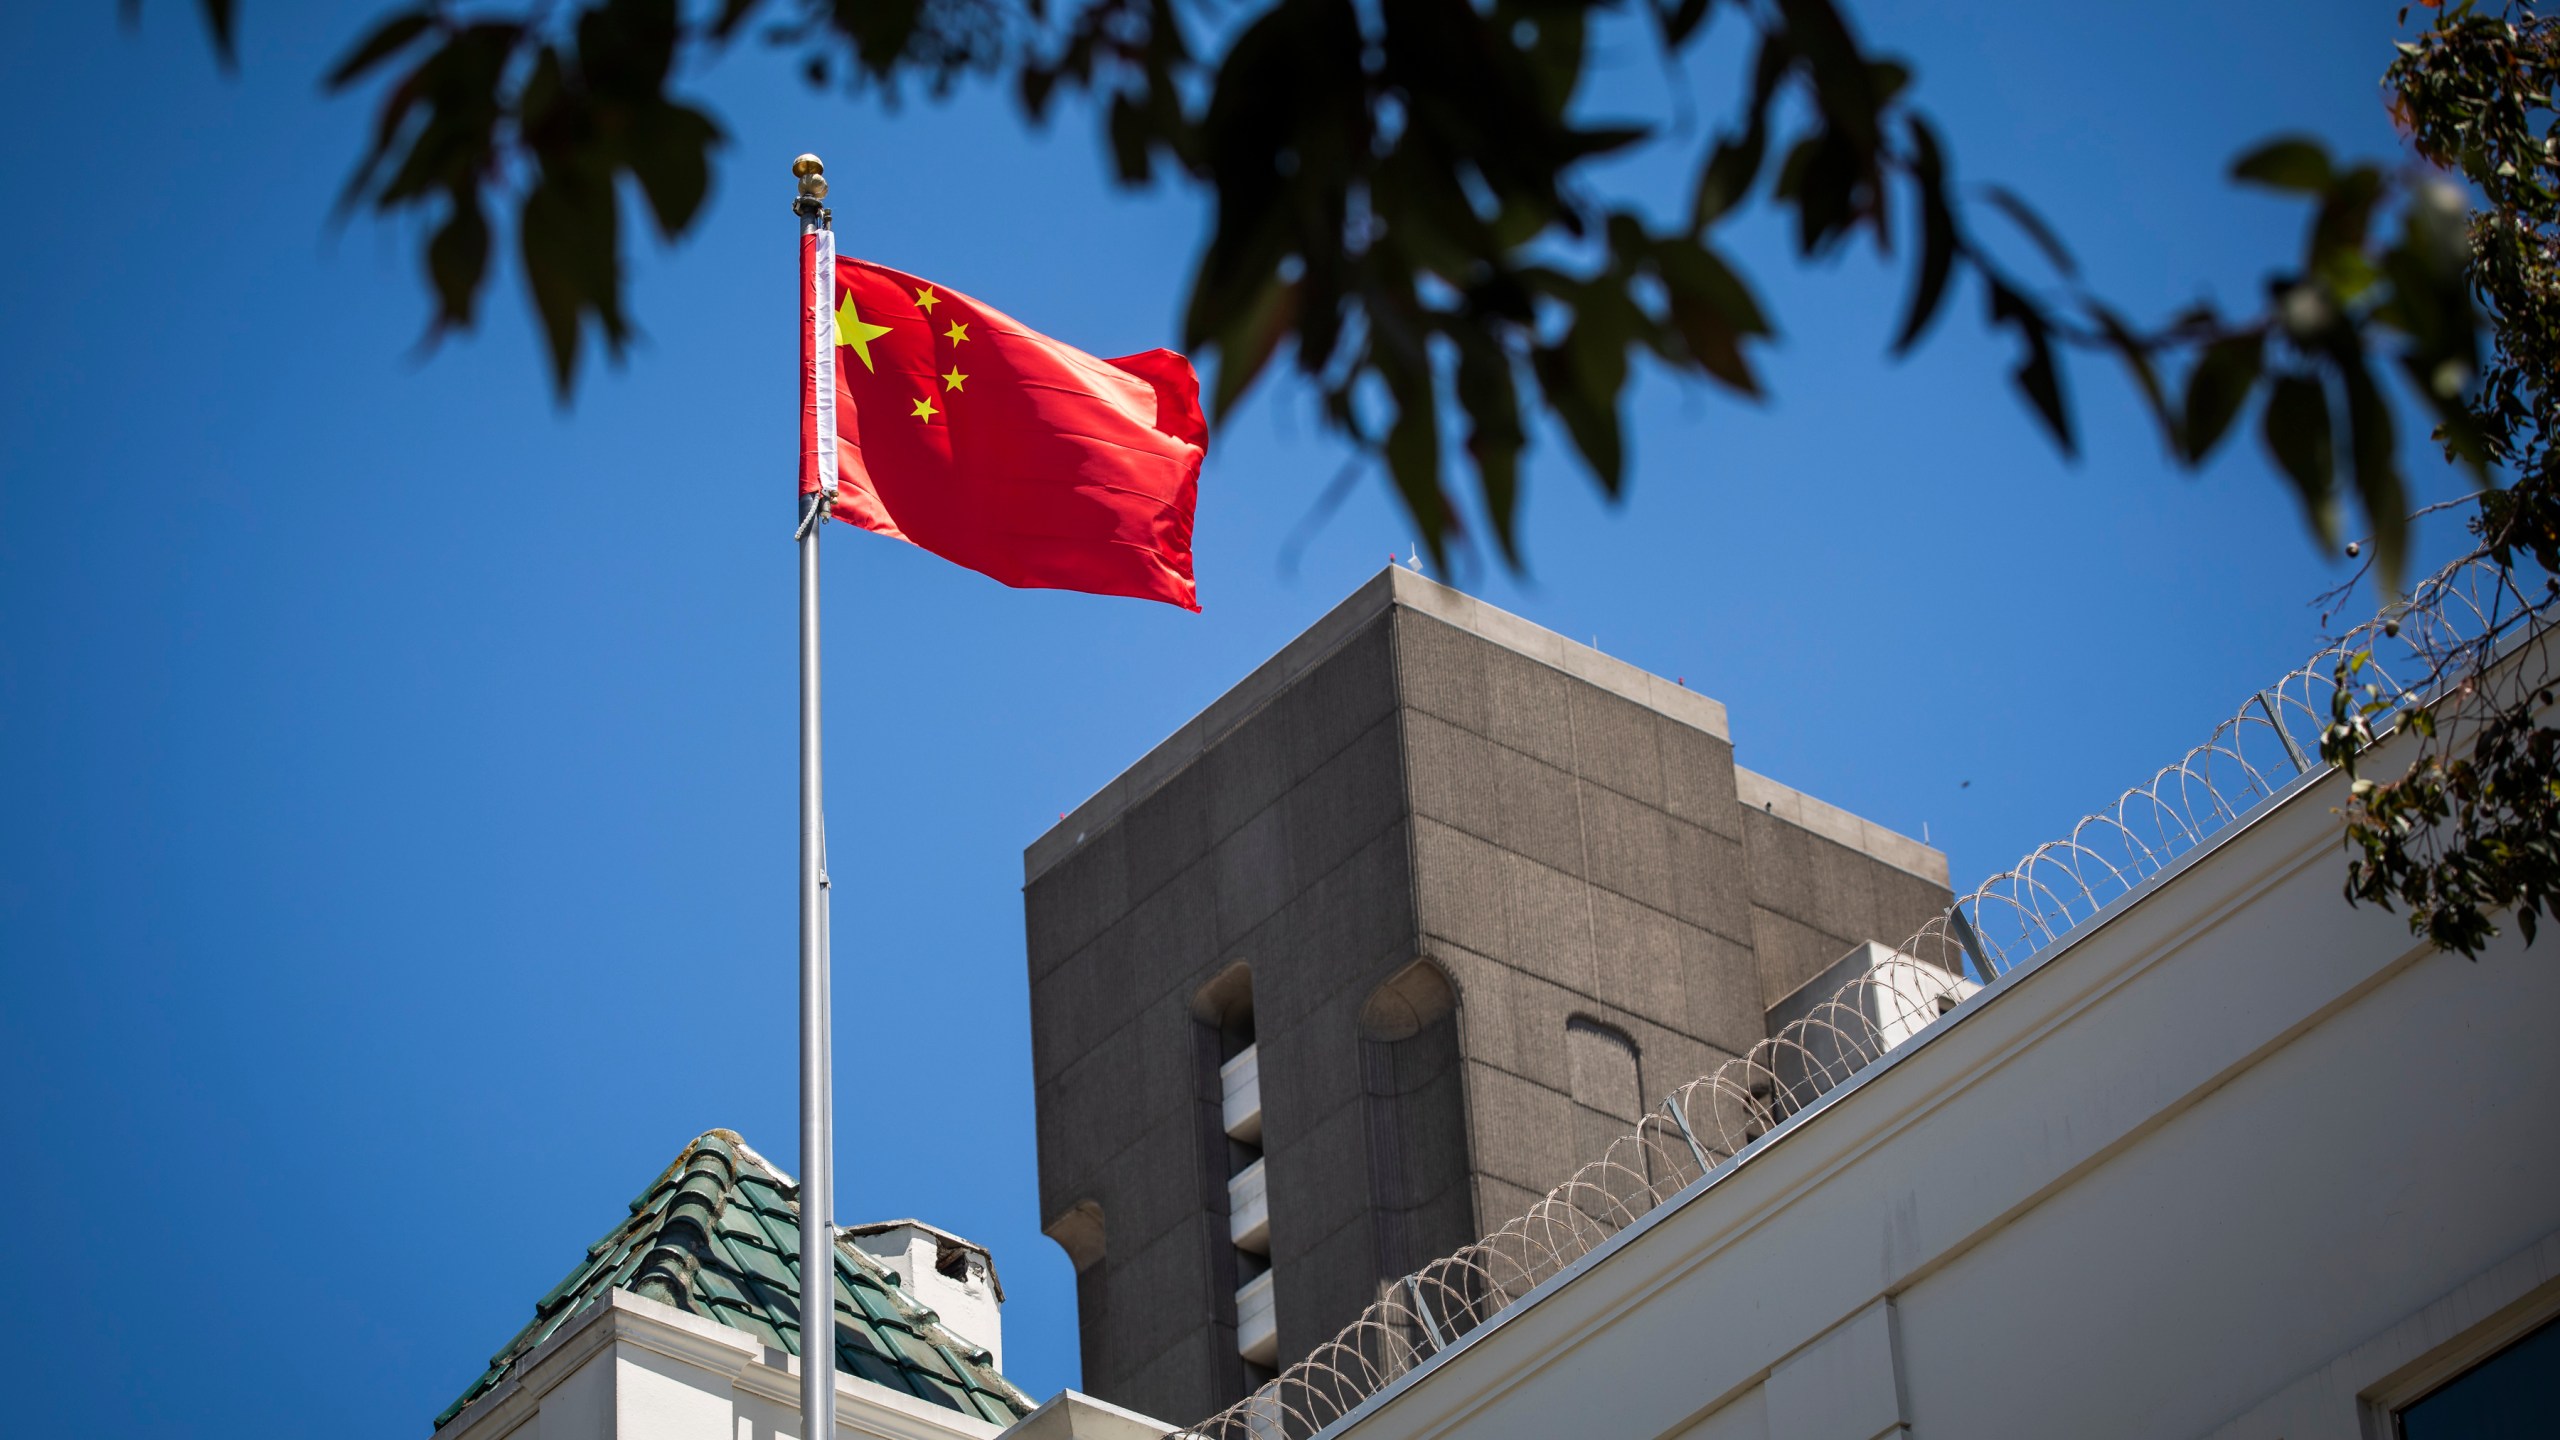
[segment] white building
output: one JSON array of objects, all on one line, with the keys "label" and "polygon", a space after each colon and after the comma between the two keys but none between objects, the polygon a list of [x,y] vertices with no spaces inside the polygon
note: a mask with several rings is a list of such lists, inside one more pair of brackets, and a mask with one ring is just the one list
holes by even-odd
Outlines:
[{"label": "white building", "polygon": [[[798,1433],[799,1296],[797,1186],[733,1133],[714,1130],[691,1141],[610,1233],[536,1307],[536,1317],[436,1421],[436,1440],[769,1440]],[[837,1245],[835,1286],[840,1434],[896,1440],[986,1440],[1033,1411],[1032,1402],[997,1371],[1002,1290],[985,1249],[915,1221],[845,1229]]]},{"label": "white building", "polygon": [[[1789,1112],[1785,1061],[1762,1063],[1738,1155],[1697,1145],[1699,1164],[1581,1237],[1569,1222],[1610,1202],[1608,1176],[1387,1295],[1367,1320],[1237,1408],[1193,1427],[1212,1440],[1557,1440],[1874,1440],[1878,1437],[2222,1437],[2226,1440],[2481,1440],[2560,1434],[2560,963],[2508,933],[2475,962],[2434,951],[2397,916],[2342,900],[2341,776],[2315,769],[2191,832],[2189,847],[1988,985],[1864,981],[1849,1063]],[[1640,1174],[1689,1133],[1689,1119],[1667,1111],[1617,1175]],[[1844,979],[1911,961],[1879,946],[1843,957]],[[2300,742],[2263,732],[2279,775],[2307,764]],[[1692,1119],[1742,1088],[1722,1081],[1685,1092]],[[1554,1247],[1546,1270],[1502,1268],[1531,1242]]]}]

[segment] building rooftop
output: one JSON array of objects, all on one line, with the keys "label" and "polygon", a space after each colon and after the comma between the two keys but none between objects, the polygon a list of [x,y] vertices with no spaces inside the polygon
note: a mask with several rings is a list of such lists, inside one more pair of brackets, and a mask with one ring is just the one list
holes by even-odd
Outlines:
[{"label": "building rooftop", "polygon": [[[434,1419],[439,1430],[504,1381],[514,1367],[580,1313],[617,1288],[699,1315],[793,1355],[801,1353],[798,1186],[730,1131],[712,1130],[692,1140],[671,1165],[630,1203],[630,1217],[589,1248],[583,1260],[535,1306],[535,1319],[493,1356],[488,1369]],[[889,1269],[840,1238],[835,1250],[834,1301],[838,1371],[1007,1427],[1034,1409],[1033,1401],[995,1370],[989,1352],[941,1327],[935,1313],[906,1295]]]},{"label": "building rooftop", "polygon": [[[1729,743],[1729,715],[1723,703],[1393,563],[1385,567],[1287,645],[1040,836],[1024,851],[1025,884],[1035,880],[1158,788],[1389,609],[1401,607],[1432,617]],[[1744,802],[1937,884],[1948,884],[1949,871],[1943,852],[1746,771]]]}]

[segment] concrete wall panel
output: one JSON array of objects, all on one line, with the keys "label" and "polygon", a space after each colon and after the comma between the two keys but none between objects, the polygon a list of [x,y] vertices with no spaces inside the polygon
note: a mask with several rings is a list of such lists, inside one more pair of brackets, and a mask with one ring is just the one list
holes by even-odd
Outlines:
[{"label": "concrete wall panel", "polygon": [[1732,746],[1727,740],[1667,718],[1659,731],[1664,770],[1663,808],[1674,817],[1704,827],[1733,841],[1743,839]]},{"label": "concrete wall panel", "polygon": [[[1763,1034],[1762,890],[1781,892],[1788,966],[1827,964],[1911,893],[1867,876],[1873,858],[1768,815],[1745,817],[1721,706],[1441,588],[1400,574],[1370,585],[1111,784],[1025,854],[1044,1211],[1092,1198],[1104,1207],[1109,1260],[1084,1276],[1085,1384],[1100,1397],[1187,1419],[1237,1397],[1238,1365],[1167,1359],[1225,1313],[1215,1245],[1187,1282],[1161,1252],[1170,1237],[1222,1227],[1225,1142],[1202,1116],[1203,1036],[1186,1009],[1196,989],[1237,959],[1252,965],[1283,1364],[1348,1321],[1375,1295],[1378,1266],[1423,1243],[1441,1254],[1559,1181],[1625,1117],[1581,1114],[1568,1097],[1565,1021],[1586,1013],[1633,1037],[1647,1091],[1665,1089]],[[1388,977],[1424,955],[1443,961],[1458,994],[1454,1062],[1423,1103],[1378,1112],[1358,1032],[1359,1005]],[[1760,781],[1757,789],[1857,840],[1862,822]],[[1188,1316],[1191,1329],[1131,1316],[1141,1263],[1160,1305]],[[1767,865],[1749,848],[1764,835],[1787,852]]]},{"label": "concrete wall panel", "polygon": [[1076,849],[1038,884],[1025,887],[1027,942],[1032,978],[1038,977],[1082,948],[1124,914],[1128,903],[1123,835],[1114,825]]}]

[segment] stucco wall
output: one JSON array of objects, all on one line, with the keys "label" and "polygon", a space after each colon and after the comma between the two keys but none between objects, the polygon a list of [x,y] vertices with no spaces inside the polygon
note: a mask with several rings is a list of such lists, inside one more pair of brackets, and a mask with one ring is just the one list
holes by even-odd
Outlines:
[{"label": "stucco wall", "polygon": [[2342,903],[2334,778],[2293,796],[2062,949],[1973,999],[1916,1043],[1458,1349],[1381,1396],[1345,1430],[1360,1440],[1448,1435],[1539,1440],[1605,1423],[1612,1436],[1861,1440],[1905,1426],[1912,1437],[2140,1436],[2362,1437],[2364,1401],[2560,1302],[2560,1057],[2548,1021],[2560,1008],[2560,965],[2507,939],[2475,964],[2415,946],[2398,918]]},{"label": "stucco wall", "polygon": [[[497,1387],[436,1432],[436,1440],[791,1440],[800,1434],[797,1359],[759,1344],[752,1336],[627,1291],[615,1290],[560,1329]],[[997,1426],[853,1376],[837,1377],[837,1431],[840,1440],[994,1440]]]}]

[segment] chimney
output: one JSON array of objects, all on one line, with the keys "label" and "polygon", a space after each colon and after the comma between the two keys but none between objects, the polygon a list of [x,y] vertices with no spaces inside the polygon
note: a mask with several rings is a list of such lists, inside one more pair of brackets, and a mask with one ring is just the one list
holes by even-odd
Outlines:
[{"label": "chimney", "polygon": [[1001,1308],[1004,1296],[988,1249],[919,1220],[903,1219],[843,1227],[841,1232],[860,1250],[896,1275],[900,1288],[913,1300],[937,1313],[941,1326],[955,1336],[988,1352],[990,1365],[1002,1369]]}]

